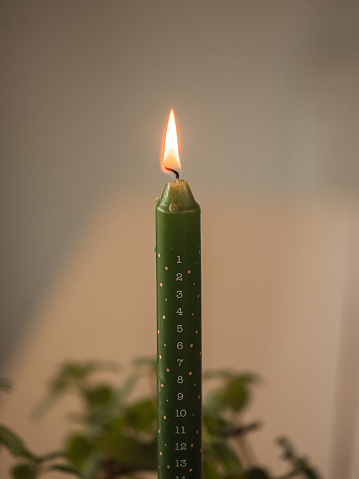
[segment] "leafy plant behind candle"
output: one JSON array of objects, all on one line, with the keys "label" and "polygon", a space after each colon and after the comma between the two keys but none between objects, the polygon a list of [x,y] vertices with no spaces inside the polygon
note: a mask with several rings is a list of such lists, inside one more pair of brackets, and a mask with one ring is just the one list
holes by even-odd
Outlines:
[{"label": "leafy plant behind candle", "polygon": [[[69,362],[63,365],[49,383],[49,393],[36,409],[36,415],[42,414],[64,395],[75,393],[80,401],[80,412],[71,416],[71,430],[76,423],[77,432],[69,434],[60,450],[41,456],[32,452],[17,434],[4,425],[0,425],[0,450],[5,447],[17,460],[10,472],[13,479],[37,479],[53,471],[61,471],[65,476],[86,479],[111,479],[128,477],[141,479],[146,473],[157,470],[156,457],[156,397],[155,388],[157,360],[142,357],[133,362],[131,372],[119,386],[114,386],[112,381],[106,380],[97,374],[107,371],[116,372],[115,364],[98,362]],[[203,379],[215,383],[203,403],[203,477],[207,479],[278,479],[295,478],[320,479],[319,475],[306,458],[298,456],[289,440],[280,437],[276,442],[282,450],[282,458],[287,462],[288,472],[280,477],[274,476],[254,458],[248,443],[248,436],[260,427],[259,422],[243,422],[243,413],[248,407],[253,390],[259,379],[256,375],[236,373],[230,370],[205,372]],[[136,386],[143,380],[148,380],[152,392],[140,398],[136,394]],[[10,388],[9,381],[0,380],[0,389],[7,392]]]}]

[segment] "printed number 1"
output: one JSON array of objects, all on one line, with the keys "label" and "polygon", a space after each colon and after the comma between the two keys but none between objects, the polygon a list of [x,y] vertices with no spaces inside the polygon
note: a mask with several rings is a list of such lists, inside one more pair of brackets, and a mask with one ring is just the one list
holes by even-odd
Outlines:
[{"label": "printed number 1", "polygon": [[177,256],[177,264],[180,264],[181,262],[181,257],[179,256]]}]

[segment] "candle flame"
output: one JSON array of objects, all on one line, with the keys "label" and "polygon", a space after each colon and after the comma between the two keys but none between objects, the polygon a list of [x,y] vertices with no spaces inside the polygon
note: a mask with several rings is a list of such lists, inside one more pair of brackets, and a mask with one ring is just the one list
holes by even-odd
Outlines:
[{"label": "candle flame", "polygon": [[166,135],[165,139],[164,152],[163,158],[161,164],[161,168],[167,173],[171,173],[165,168],[170,168],[177,171],[181,169],[181,165],[179,155],[177,133],[175,118],[173,109],[171,109],[169,117]]}]

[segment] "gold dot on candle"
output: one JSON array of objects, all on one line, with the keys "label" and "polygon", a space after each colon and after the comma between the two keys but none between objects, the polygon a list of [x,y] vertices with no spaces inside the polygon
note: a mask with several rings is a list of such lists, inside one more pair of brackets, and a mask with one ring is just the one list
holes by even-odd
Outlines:
[{"label": "gold dot on candle", "polygon": [[199,250],[199,254],[201,254],[201,250]]},{"label": "gold dot on candle", "polygon": [[199,354],[201,357],[201,352]]},{"label": "gold dot on candle", "polygon": [[196,383],[193,385],[196,386]]},{"label": "gold dot on candle", "polygon": [[158,335],[160,333],[159,329],[158,331]]},{"label": "gold dot on candle", "polygon": [[159,355],[159,359],[162,359],[162,355]]},{"label": "gold dot on candle", "polygon": [[167,298],[165,298],[165,301],[167,301]]},{"label": "gold dot on candle", "polygon": [[162,452],[158,453],[162,456]]},{"label": "gold dot on candle", "polygon": [[200,399],[200,397],[202,396],[198,395],[198,399]]},{"label": "gold dot on candle", "polygon": [[165,342],[164,346],[166,347],[167,346]]},{"label": "gold dot on candle", "polygon": [[192,372],[190,370],[189,375],[192,375]]},{"label": "gold dot on candle", "polygon": [[162,317],[164,320],[166,318],[164,314]]},{"label": "gold dot on candle", "polygon": [[168,372],[171,370],[168,368],[165,370]]},{"label": "gold dot on candle", "polygon": [[199,432],[199,430],[196,430],[196,434],[200,433]]},{"label": "gold dot on candle", "polygon": [[161,387],[164,388],[164,384],[161,384]]},{"label": "gold dot on candle", "polygon": [[192,316],[194,316],[194,313],[192,313]]},{"label": "gold dot on candle", "polygon": [[166,399],[166,402],[168,402],[168,399]]},{"label": "gold dot on candle", "polygon": [[195,334],[198,334],[198,330],[197,331],[196,329]]},{"label": "gold dot on candle", "polygon": [[166,420],[168,418],[165,416],[162,417]]},{"label": "gold dot on candle", "polygon": [[167,465],[167,469],[170,469],[170,465]]},{"label": "gold dot on candle", "polygon": [[195,283],[194,281],[193,285],[197,284]]},{"label": "gold dot on candle", "polygon": [[160,429],[158,429],[158,433],[160,433]]},{"label": "gold dot on candle", "polygon": [[165,443],[165,447],[167,447],[167,443]]},{"label": "gold dot on candle", "polygon": [[165,266],[165,270],[167,271],[168,270],[168,266]]},{"label": "gold dot on candle", "polygon": [[188,270],[187,273],[190,274],[191,274],[191,270]]},{"label": "gold dot on candle", "polygon": [[190,344],[190,348],[194,347],[193,346],[193,344]]},{"label": "gold dot on candle", "polygon": [[163,285],[163,283],[160,283],[160,287],[164,286]]},{"label": "gold dot on candle", "polygon": [[194,446],[194,444],[191,444],[190,447],[193,448]]},{"label": "gold dot on candle", "polygon": [[197,297],[198,298],[201,296],[198,294]]},{"label": "gold dot on candle", "polygon": [[191,468],[190,467],[189,472],[192,472],[194,470]]},{"label": "gold dot on candle", "polygon": [[159,258],[161,256],[159,252],[158,255]]}]

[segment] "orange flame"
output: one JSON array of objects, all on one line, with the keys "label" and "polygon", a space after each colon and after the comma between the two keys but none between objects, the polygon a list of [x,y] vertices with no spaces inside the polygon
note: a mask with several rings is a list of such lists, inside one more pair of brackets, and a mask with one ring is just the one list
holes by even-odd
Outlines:
[{"label": "orange flame", "polygon": [[163,158],[161,164],[161,168],[167,173],[171,173],[165,168],[170,168],[177,171],[181,169],[181,165],[179,155],[177,133],[175,118],[173,109],[171,109],[168,123],[165,141],[164,152]]}]

